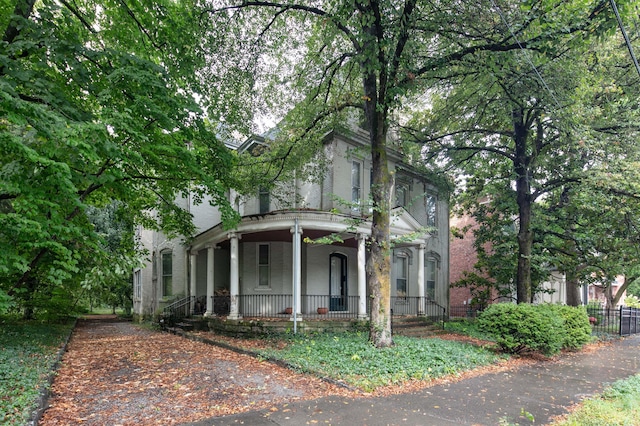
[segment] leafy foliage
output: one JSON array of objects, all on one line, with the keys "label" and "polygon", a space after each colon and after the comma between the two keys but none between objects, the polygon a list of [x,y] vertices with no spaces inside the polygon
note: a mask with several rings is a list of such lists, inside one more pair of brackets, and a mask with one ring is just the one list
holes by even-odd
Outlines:
[{"label": "leafy foliage", "polygon": [[559,316],[562,320],[562,327],[563,337],[562,348],[571,349],[575,350],[579,349],[587,343],[591,341],[591,333],[592,331],[585,306],[575,307],[556,304],[544,304],[538,309],[549,310],[549,315]]},{"label": "leafy foliage", "polygon": [[71,324],[46,324],[31,322],[16,322],[14,318],[0,317],[0,422],[4,425],[22,425],[26,423],[35,407],[36,400],[42,387],[46,385],[46,377],[50,373],[61,345],[71,331]]},{"label": "leafy foliage", "polygon": [[288,346],[282,349],[261,349],[263,355],[283,360],[302,370],[316,373],[349,383],[366,391],[370,391],[382,386],[401,383],[410,380],[426,380],[449,374],[454,374],[496,361],[497,357],[486,349],[457,342],[437,339],[418,339],[399,336],[394,337],[395,345],[378,351],[361,333],[344,333],[336,334],[324,333],[316,335],[294,337]]},{"label": "leafy foliage", "polygon": [[491,305],[478,317],[480,329],[495,336],[496,341],[506,353],[519,353],[526,350],[539,351],[544,354],[551,355],[560,351],[564,340],[563,320],[557,315],[550,315],[550,310],[539,305],[521,304],[500,303]]},{"label": "leafy foliage", "polygon": [[90,206],[101,208],[117,198],[128,221],[188,236],[193,232],[190,214],[176,205],[174,200],[192,192],[196,201],[218,204],[226,221],[233,221],[236,216],[225,195],[234,161],[212,128],[211,121],[219,118],[211,113],[206,121],[204,112],[194,99],[196,93],[202,92],[199,79],[194,77],[205,62],[191,44],[199,38],[198,27],[193,25],[195,7],[192,1],[143,3],[97,2],[86,0],[71,3],[54,1],[32,2],[15,0],[2,3],[4,9],[13,11],[0,19],[3,42],[0,46],[0,244],[0,288],[29,316],[33,313],[32,298],[47,295],[56,289],[65,291],[95,267],[108,274],[108,262],[87,262],[87,254],[104,252],[100,237],[86,216]]}]

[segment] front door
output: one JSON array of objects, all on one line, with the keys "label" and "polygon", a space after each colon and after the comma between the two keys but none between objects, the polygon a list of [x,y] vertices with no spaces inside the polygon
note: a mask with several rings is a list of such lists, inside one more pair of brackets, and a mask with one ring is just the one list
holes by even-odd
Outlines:
[{"label": "front door", "polygon": [[347,292],[347,257],[342,254],[337,254],[335,253],[330,255],[330,311],[346,311],[348,307],[347,298],[348,293]]}]

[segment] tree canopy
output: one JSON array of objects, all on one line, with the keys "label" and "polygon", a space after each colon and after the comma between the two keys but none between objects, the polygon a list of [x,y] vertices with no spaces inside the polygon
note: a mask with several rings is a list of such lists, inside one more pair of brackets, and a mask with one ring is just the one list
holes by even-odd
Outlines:
[{"label": "tree canopy", "polygon": [[[373,0],[279,1],[220,0],[211,2],[200,15],[208,23],[209,75],[216,93],[233,93],[257,111],[271,110],[283,112],[282,131],[273,158],[283,161],[295,152],[304,152],[317,144],[324,129],[337,126],[348,129],[348,117],[354,117],[369,133],[373,172],[371,189],[373,209],[369,260],[367,266],[369,292],[372,296],[370,337],[375,346],[392,345],[390,326],[389,196],[393,182],[387,168],[386,149],[391,143],[389,132],[405,119],[409,106],[418,107],[438,82],[454,81],[482,60],[498,69],[505,52],[533,49],[539,51],[551,50],[559,37],[585,37],[591,33],[599,33],[612,22],[605,2],[576,1],[554,2],[545,0],[525,2],[497,1],[443,2]],[[523,115],[518,123],[522,127],[542,122],[541,111],[531,116]],[[527,100],[523,97],[520,112],[526,115]],[[533,89],[524,82],[523,91]]]},{"label": "tree canopy", "polygon": [[[483,274],[470,276],[468,280],[500,287],[508,294],[515,289],[518,302],[529,302],[548,271],[554,267],[566,273],[571,284],[580,277],[586,283],[609,253],[616,257],[618,265],[624,264],[621,240],[632,247],[636,234],[619,229],[637,218],[637,210],[626,209],[626,220],[618,203],[633,203],[639,192],[627,182],[636,182],[638,99],[637,75],[617,38],[611,26],[596,40],[576,40],[575,36],[558,37],[552,46],[494,54],[483,58],[475,57],[475,65],[460,70],[456,78],[447,80],[436,92],[432,108],[413,122],[412,135],[427,144],[429,161],[462,176],[460,203],[463,210],[475,216],[481,225],[476,232],[480,261],[477,266]],[[572,284],[569,303],[577,303],[577,285]],[[612,204],[615,213],[603,216]]]},{"label": "tree canopy", "polygon": [[169,233],[189,235],[193,228],[189,213],[176,207],[173,201],[191,191],[220,206],[227,220],[235,216],[224,195],[234,160],[218,139],[209,122],[218,117],[206,117],[196,98],[203,82],[196,77],[205,60],[193,44],[199,37],[197,26],[193,26],[195,4],[189,1],[127,2],[4,0],[0,4],[2,36],[0,47],[0,252],[0,294],[22,303],[34,297],[40,291],[62,285],[66,280],[83,276],[93,266],[86,260],[100,249],[100,238],[85,214],[89,206],[102,207],[117,199],[132,223],[142,223],[150,227],[161,227]]}]

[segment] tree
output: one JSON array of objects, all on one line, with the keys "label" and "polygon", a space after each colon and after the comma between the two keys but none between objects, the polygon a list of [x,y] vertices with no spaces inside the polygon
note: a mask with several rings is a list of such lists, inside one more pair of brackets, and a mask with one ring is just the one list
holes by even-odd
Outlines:
[{"label": "tree", "polygon": [[[464,176],[463,207],[488,224],[487,208],[492,209],[492,215],[502,216],[502,220],[511,221],[517,231],[514,235],[517,246],[513,266],[517,303],[531,303],[537,285],[544,276],[544,268],[551,266],[548,254],[541,244],[541,233],[536,239],[536,231],[552,225],[536,217],[537,203],[556,191],[579,184],[586,176],[585,170],[603,155],[603,150],[580,142],[581,132],[576,127],[576,114],[584,105],[573,95],[581,86],[581,80],[575,77],[589,72],[587,63],[580,59],[587,45],[576,43],[575,33],[587,32],[587,27],[568,24],[567,37],[558,36],[552,45],[531,45],[529,50],[503,52],[473,57],[474,62],[458,68],[451,78],[445,79],[434,97],[432,109],[413,123],[412,134],[420,141],[427,142],[427,160]],[[585,22],[591,21],[592,29],[597,33],[608,27],[597,22],[596,16],[603,14],[601,10],[591,14]],[[491,230],[493,237],[486,238],[500,244],[504,235],[504,222]],[[532,26],[527,31],[541,31],[542,27]],[[488,199],[488,207],[479,203]],[[490,274],[496,276],[495,264]]]},{"label": "tree", "polygon": [[291,154],[317,144],[324,128],[341,125],[345,129],[349,110],[355,109],[360,112],[361,121],[368,132],[373,166],[372,200],[373,206],[369,262],[367,266],[368,284],[372,298],[370,340],[379,348],[392,344],[390,325],[389,197],[392,181],[387,169],[386,150],[389,145],[389,131],[396,124],[401,108],[422,98],[438,79],[451,76],[466,60],[476,55],[550,44],[558,31],[574,31],[597,27],[601,22],[602,1],[592,6],[579,2],[557,3],[544,1],[521,4],[503,2],[510,18],[518,24],[519,43],[499,20],[486,14],[489,4],[483,1],[435,3],[415,0],[407,0],[401,3],[389,0],[279,1],[220,0],[214,2],[202,12],[209,25],[210,68],[207,72],[216,93],[230,93],[260,111],[272,108],[287,112],[281,126],[280,139],[270,156],[283,161]]},{"label": "tree", "polygon": [[[194,77],[205,61],[193,44],[200,36],[192,24],[195,7],[192,1],[130,2],[63,1],[5,0],[0,3],[0,27],[3,31],[0,46],[0,249],[0,298],[8,296],[26,306],[40,289],[58,286],[86,274],[84,256],[101,249],[98,238],[86,215],[88,206],[106,206],[113,200],[120,200],[130,221],[189,236],[193,229],[189,213],[175,207],[174,198],[195,192],[196,201],[205,199],[220,206],[227,221],[236,217],[224,194],[234,160],[216,136],[207,120],[214,122],[219,116],[206,116],[193,97],[201,91],[200,80]],[[25,309],[25,316],[33,315],[32,309]]]}]

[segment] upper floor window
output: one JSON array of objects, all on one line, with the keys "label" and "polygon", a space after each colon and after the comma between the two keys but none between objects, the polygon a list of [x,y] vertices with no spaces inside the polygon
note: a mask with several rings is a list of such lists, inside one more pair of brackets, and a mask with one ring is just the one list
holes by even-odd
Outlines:
[{"label": "upper floor window", "polygon": [[409,188],[407,184],[403,182],[396,183],[396,207],[408,207]]},{"label": "upper floor window", "polygon": [[262,214],[269,212],[270,208],[270,194],[267,188],[261,187],[259,190],[259,213]]},{"label": "upper floor window", "polygon": [[270,284],[270,248],[269,244],[258,244],[258,288],[268,288]]},{"label": "upper floor window", "polygon": [[425,197],[426,217],[426,225],[432,227],[437,227],[437,195],[427,193]]},{"label": "upper floor window", "polygon": [[351,177],[352,199],[352,211],[360,211],[361,201],[361,163],[354,161],[352,164]]},{"label": "upper floor window", "polygon": [[171,250],[166,252],[162,252],[161,257],[162,279],[162,296],[164,297],[172,295],[172,254]]}]

